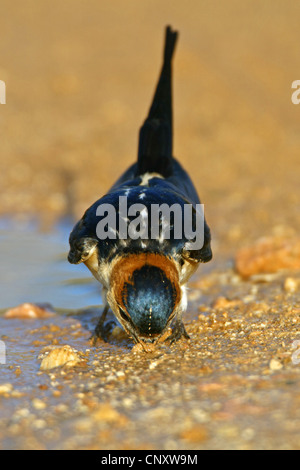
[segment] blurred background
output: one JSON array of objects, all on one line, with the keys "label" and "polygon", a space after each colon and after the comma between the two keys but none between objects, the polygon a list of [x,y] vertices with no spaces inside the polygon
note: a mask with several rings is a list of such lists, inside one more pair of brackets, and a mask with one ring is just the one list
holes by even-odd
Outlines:
[{"label": "blurred background", "polygon": [[296,233],[300,228],[299,195],[300,105],[291,104],[292,82],[300,78],[300,3],[293,1],[263,0],[259,2],[228,0],[224,2],[212,0],[145,0],[141,1],[57,0],[1,0],[0,79],[6,82],[6,105],[0,105],[1,164],[0,181],[0,216],[14,217],[20,221],[35,219],[42,230],[47,230],[60,220],[76,221],[88,206],[101,197],[119,175],[136,158],[138,130],[144,119],[151,101],[161,65],[165,24],[170,24],[181,33],[174,61],[174,104],[175,154],[191,174],[206,209],[206,215],[213,232],[215,250],[234,250],[253,238],[274,233]]}]

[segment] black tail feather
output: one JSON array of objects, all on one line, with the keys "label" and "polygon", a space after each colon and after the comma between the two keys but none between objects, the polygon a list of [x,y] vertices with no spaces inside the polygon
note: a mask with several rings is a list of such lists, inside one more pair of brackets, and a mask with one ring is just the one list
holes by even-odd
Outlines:
[{"label": "black tail feather", "polygon": [[148,116],[140,130],[139,138],[138,161],[138,174],[142,174],[146,172],[156,172],[162,174],[162,176],[170,176],[172,169],[173,126],[172,111],[172,59],[178,35],[177,31],[173,31],[169,25],[166,29],[164,56],[164,60],[163,65],[150,110]]}]

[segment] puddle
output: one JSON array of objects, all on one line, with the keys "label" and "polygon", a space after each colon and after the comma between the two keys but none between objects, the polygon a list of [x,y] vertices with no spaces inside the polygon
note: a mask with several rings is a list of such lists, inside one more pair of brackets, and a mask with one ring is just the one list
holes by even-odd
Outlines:
[{"label": "puddle", "polygon": [[69,234],[72,228],[69,224],[61,223],[50,233],[41,233],[33,226],[17,225],[3,219],[0,223],[0,248],[1,258],[0,281],[0,311],[25,302],[40,303],[50,303],[55,309],[78,309],[101,304],[101,286],[92,278],[90,273],[84,265],[70,265],[67,260]]},{"label": "puddle", "polygon": [[[18,225],[3,218],[0,222],[0,242],[1,260],[0,283],[0,346],[5,346],[5,357],[0,353],[0,384],[8,383],[23,393],[27,390],[34,390],[42,382],[38,374],[40,363],[38,357],[42,349],[49,344],[68,344],[73,347],[84,351],[92,346],[88,340],[102,311],[101,287],[84,265],[70,265],[67,260],[69,234],[72,228],[71,224],[61,223],[48,233],[40,233],[34,223]],[[8,309],[27,302],[38,304],[51,304],[56,315],[46,318],[28,319],[4,318],[3,314]],[[0,415],[11,412],[0,407]],[[106,348],[103,343],[98,351]],[[108,315],[108,319],[113,320],[113,316]]]}]

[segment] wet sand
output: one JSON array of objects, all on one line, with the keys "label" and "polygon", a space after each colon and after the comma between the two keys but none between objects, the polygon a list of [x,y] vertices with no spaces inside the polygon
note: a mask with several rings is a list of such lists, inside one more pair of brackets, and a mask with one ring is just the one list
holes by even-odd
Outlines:
[{"label": "wet sand", "polygon": [[[88,341],[102,309],[95,309],[67,312],[61,311],[55,316],[34,320],[0,318],[2,337],[7,347],[7,365],[1,365],[1,448],[44,449],[94,449],[121,450],[144,449],[148,450],[249,449],[299,449],[299,369],[297,349],[293,349],[293,342],[300,339],[297,329],[300,310],[299,295],[284,289],[285,274],[279,274],[264,282],[242,281],[232,270],[224,268],[201,277],[201,281],[195,283],[190,293],[192,300],[186,319],[186,325],[191,341],[181,341],[174,345],[163,344],[153,353],[134,353],[132,342],[115,326],[107,342],[99,341],[97,347],[92,347]],[[45,350],[69,344],[80,357],[80,362],[74,367],[65,366],[41,371]]]},{"label": "wet sand", "polygon": [[[83,211],[104,193],[119,175],[136,157],[138,129],[146,115],[160,67],[164,25],[169,23],[181,32],[174,64],[174,104],[175,154],[190,172],[199,191],[213,235],[214,261],[200,268],[190,284],[190,304],[186,317],[186,325],[192,341],[163,346],[156,352],[148,355],[131,352],[133,344],[116,330],[107,343],[101,342],[93,349],[88,340],[100,310],[65,309],[53,293],[41,300],[52,303],[56,315],[47,319],[25,320],[0,318],[0,338],[7,346],[7,362],[0,365],[0,444],[1,448],[196,449],[277,449],[298,449],[300,445],[299,385],[300,371],[294,341],[300,339],[299,270],[288,270],[242,279],[233,268],[237,249],[250,245],[264,236],[298,237],[300,225],[299,200],[299,141],[300,107],[291,103],[291,83],[299,78],[299,9],[296,2],[262,2],[254,8],[252,2],[189,2],[188,8],[178,1],[131,2],[124,7],[123,2],[69,1],[13,3],[3,0],[0,74],[7,87],[6,105],[0,105],[1,159],[0,188],[2,216],[13,216],[20,224],[35,218],[44,232],[63,217],[75,222]],[[84,354],[85,361],[77,367],[40,371],[40,354],[45,346],[68,344]],[[18,285],[12,281],[11,292],[18,292]],[[2,314],[11,304],[1,303]]]}]

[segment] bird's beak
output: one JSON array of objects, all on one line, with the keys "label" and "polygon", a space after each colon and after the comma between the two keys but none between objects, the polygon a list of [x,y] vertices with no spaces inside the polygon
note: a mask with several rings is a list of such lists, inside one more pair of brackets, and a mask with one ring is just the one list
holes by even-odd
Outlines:
[{"label": "bird's beak", "polygon": [[74,250],[70,250],[68,256],[68,261],[72,264],[78,264],[82,262],[81,255],[77,252],[72,251]]}]

